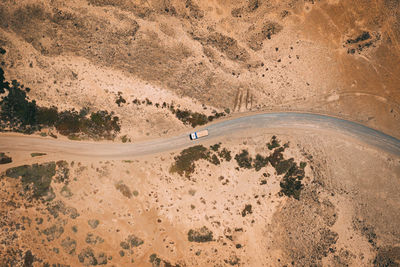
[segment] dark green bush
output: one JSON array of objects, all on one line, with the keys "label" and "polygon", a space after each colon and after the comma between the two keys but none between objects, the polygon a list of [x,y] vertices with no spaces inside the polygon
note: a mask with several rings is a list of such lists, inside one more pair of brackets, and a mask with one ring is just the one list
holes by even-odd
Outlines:
[{"label": "dark green bush", "polygon": [[117,98],[115,103],[118,105],[119,108],[121,105],[121,104],[125,104],[126,102],[126,101],[122,96],[120,91],[118,94],[118,98]]},{"label": "dark green bush", "polygon": [[132,234],[128,236],[125,241],[120,242],[120,246],[124,249],[129,250],[127,249],[131,249],[135,247],[141,246],[144,242],[142,239]]},{"label": "dark green bush", "polygon": [[277,136],[272,136],[271,141],[268,143],[267,144],[268,149],[271,150],[280,146],[279,142],[276,137]]},{"label": "dark green bush", "polygon": [[192,230],[194,229],[189,230],[188,235],[188,241],[191,242],[195,242],[200,243],[213,241],[213,234],[211,230],[209,230],[206,226],[202,226],[204,227],[198,229]]},{"label": "dark green bush", "polygon": [[218,153],[219,155],[219,156],[227,161],[230,161],[232,159],[231,152],[232,151],[227,150],[229,149],[224,148]]},{"label": "dark green bush", "polygon": [[284,180],[280,182],[281,191],[280,192],[285,195],[289,197],[292,197],[298,200],[299,200],[300,196],[300,193],[303,187],[303,186],[300,180],[297,180],[296,178],[288,176],[287,178],[286,176],[282,179]]},{"label": "dark green bush", "polygon": [[238,165],[242,168],[246,168],[248,169],[252,168],[252,159],[249,155],[248,151],[246,150],[241,150],[243,151],[239,154],[236,154],[235,156],[235,160],[236,160]]},{"label": "dark green bush", "polygon": [[184,174],[186,175],[185,176],[189,178],[192,173],[193,173],[195,169],[195,165],[194,162],[201,159],[205,159],[209,158],[209,152],[207,148],[201,145],[197,145],[183,150],[179,155],[175,157],[175,162],[171,167],[170,171],[173,173],[177,173],[182,176]]},{"label": "dark green bush", "polygon": [[126,185],[121,181],[119,181],[119,182],[115,184],[115,188],[122,193],[122,195],[128,198],[131,198],[132,197],[132,193],[129,187]]},{"label": "dark green bush", "polygon": [[74,110],[68,110],[59,112],[56,107],[39,107],[34,100],[30,101],[25,92],[30,90],[27,88],[23,89],[23,85],[21,85],[14,79],[11,84],[5,81],[4,72],[0,67],[0,93],[9,92],[1,98],[0,103],[1,110],[0,115],[1,125],[3,129],[7,127],[14,131],[28,133],[32,133],[39,130],[43,127],[55,127],[63,135],[70,136],[76,136],[81,133],[92,138],[103,138],[110,139],[114,138],[116,133],[120,131],[118,117],[114,116],[112,111],[110,114],[106,111],[100,111],[93,113],[87,119],[88,109],[82,109],[79,113]]},{"label": "dark green bush", "polygon": [[257,154],[254,160],[253,166],[257,172],[258,171],[262,169],[261,168],[265,167],[267,165],[268,161],[268,157],[263,157],[262,155],[258,154]]},{"label": "dark green bush", "polygon": [[53,126],[55,125],[59,118],[59,116],[58,111],[56,107],[52,107],[48,108],[44,107],[38,107],[37,111],[36,120],[37,123],[46,126]]},{"label": "dark green bush", "polygon": [[221,145],[221,143],[216,143],[218,144],[211,145],[210,148],[211,150],[217,152],[219,149]]},{"label": "dark green bush", "polygon": [[244,217],[248,214],[252,214],[252,205],[250,204],[246,204],[244,209],[243,209],[241,213],[242,217]]},{"label": "dark green bush", "polygon": [[286,173],[295,163],[293,158],[291,158],[287,160],[283,160],[279,161],[275,167],[276,170],[278,175],[280,175]]},{"label": "dark green bush", "polygon": [[56,166],[55,162],[50,162],[41,164],[25,165],[8,169],[6,171],[6,176],[13,178],[17,178],[21,177],[22,184],[25,191],[29,191],[32,189],[34,198],[38,198],[46,196],[50,193],[51,189],[50,185],[51,185],[52,178],[56,172]]},{"label": "dark green bush", "polygon": [[220,163],[220,161],[218,157],[214,154],[213,154],[210,160],[211,163],[215,165],[219,165]]},{"label": "dark green bush", "polygon": [[7,155],[4,154],[6,153],[1,153],[0,151],[0,164],[5,164],[10,163],[12,162],[12,158],[7,156]]}]

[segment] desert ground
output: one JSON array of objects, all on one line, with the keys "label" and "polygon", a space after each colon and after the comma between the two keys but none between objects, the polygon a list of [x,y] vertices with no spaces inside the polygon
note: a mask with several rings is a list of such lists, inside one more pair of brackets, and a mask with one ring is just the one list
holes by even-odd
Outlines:
[{"label": "desert ground", "polygon": [[77,153],[49,152],[48,147],[12,149],[14,142],[4,142],[6,136],[25,136],[60,142],[115,144],[125,145],[166,139],[220,122],[250,114],[270,112],[303,112],[329,115],[362,124],[398,139],[400,134],[400,2],[396,0],[237,0],[69,0],[2,0],[0,7],[0,266],[294,266],[400,266],[400,153],[392,153],[340,132],[313,127],[248,129],[197,141],[183,148],[124,158],[112,157],[84,157]]}]

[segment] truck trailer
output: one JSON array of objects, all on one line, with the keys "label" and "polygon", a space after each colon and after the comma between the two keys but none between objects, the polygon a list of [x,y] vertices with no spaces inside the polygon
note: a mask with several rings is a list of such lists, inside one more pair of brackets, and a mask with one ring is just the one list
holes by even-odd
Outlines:
[{"label": "truck trailer", "polygon": [[209,132],[208,134],[208,130],[202,130],[200,131],[191,133],[190,135],[190,139],[193,140],[199,139],[199,138],[203,137],[208,136]]}]

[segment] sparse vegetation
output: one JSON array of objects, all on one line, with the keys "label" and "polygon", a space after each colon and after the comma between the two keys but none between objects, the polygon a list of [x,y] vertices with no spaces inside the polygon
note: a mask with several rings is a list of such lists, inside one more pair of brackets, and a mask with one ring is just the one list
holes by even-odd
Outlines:
[{"label": "sparse vegetation", "polygon": [[193,173],[195,169],[195,165],[194,162],[201,159],[206,159],[209,157],[209,153],[208,149],[201,145],[197,145],[183,150],[179,155],[175,157],[175,162],[171,167],[170,171],[173,173],[177,173],[182,176],[183,175],[185,175],[188,179],[192,173]]},{"label": "sparse vegetation", "polygon": [[99,243],[99,244],[104,242],[104,239],[99,236],[94,236],[94,234],[92,233],[87,233],[87,235],[85,241],[86,243],[90,244],[95,245]]},{"label": "sparse vegetation", "polygon": [[75,253],[76,245],[77,245],[76,240],[69,238],[71,237],[66,237],[66,239],[64,239],[61,241],[61,245],[64,251],[65,252],[71,255]]},{"label": "sparse vegetation", "polygon": [[171,112],[180,120],[185,124],[188,124],[192,126],[193,127],[199,126],[208,123],[208,117],[204,114],[196,112],[189,111],[189,110],[171,109]]},{"label": "sparse vegetation", "polygon": [[231,153],[231,151],[227,150],[229,149],[223,148],[218,154],[219,156],[229,162],[232,158]]},{"label": "sparse vegetation", "polygon": [[47,204],[47,206],[46,208],[51,215],[55,218],[58,218],[60,213],[64,215],[70,215],[68,216],[72,219],[75,219],[80,216],[76,208],[66,206],[63,201],[59,200],[52,202]]},{"label": "sparse vegetation", "polygon": [[291,159],[283,160],[279,161],[276,165],[275,168],[277,172],[278,176],[279,175],[286,173],[295,163],[293,158],[289,158]]},{"label": "sparse vegetation", "polygon": [[64,183],[66,186],[69,182],[69,176],[70,172],[68,162],[64,161],[65,160],[61,160],[56,162],[56,166],[57,166],[56,170],[56,174],[53,180],[57,183]]},{"label": "sparse vegetation", "polygon": [[385,247],[379,248],[376,256],[373,263],[375,267],[394,267],[399,266],[398,264],[400,261],[400,246],[396,246],[390,247],[391,246],[387,246]]},{"label": "sparse vegetation", "polygon": [[[168,104],[164,101],[163,104],[155,103],[154,106],[158,108],[168,108],[170,112],[176,116],[182,122],[187,125],[191,125],[193,127],[200,126],[212,121],[215,119],[225,116],[231,111],[228,109],[229,112],[223,111],[225,112],[218,112],[214,111],[212,115],[208,116],[202,113],[192,111],[187,109],[183,109],[175,108],[174,104]],[[142,100],[142,101],[136,98],[132,102],[133,104],[138,105],[145,104],[148,106],[154,104],[148,99]]]},{"label": "sparse vegetation", "polygon": [[[235,155],[235,159],[240,168],[250,169],[253,168],[257,171],[259,171],[269,163],[274,167],[278,175],[285,174],[280,184],[281,189],[280,194],[297,199],[299,199],[301,190],[303,189],[302,180],[305,174],[304,169],[306,165],[306,162],[301,162],[299,167],[293,158],[287,159],[284,158],[283,153],[288,146],[288,143],[281,146],[275,135],[267,145],[269,150],[275,149],[269,156],[263,156],[260,154],[256,155],[255,159],[252,158],[247,150],[243,150],[238,154]],[[261,186],[267,183],[266,179],[260,181]]]},{"label": "sparse vegetation", "polygon": [[250,156],[248,151],[246,150],[242,150],[241,153],[235,155],[235,160],[236,160],[238,165],[242,168],[251,169],[252,167],[252,159]]},{"label": "sparse vegetation", "polygon": [[95,219],[92,219],[88,220],[88,222],[89,226],[93,229],[97,228],[97,227],[99,224],[99,220]]},{"label": "sparse vegetation", "polygon": [[162,266],[169,267],[180,267],[180,265],[179,264],[173,265],[169,262],[158,257],[157,254],[154,253],[150,255],[149,260],[149,261],[152,265],[152,267],[158,267]]},{"label": "sparse vegetation", "polygon": [[285,195],[289,197],[292,197],[298,200],[300,199],[300,193],[303,188],[303,186],[301,182],[304,177],[304,171],[302,168],[298,168],[297,164],[295,162],[288,170],[280,183],[281,190],[280,192]]},{"label": "sparse vegetation", "polygon": [[[181,151],[180,155],[175,157],[175,163],[171,165],[170,172],[173,173],[177,173],[182,176],[185,175],[185,177],[190,178],[190,175],[194,172],[195,168],[195,162],[198,160],[203,159],[215,165],[219,165],[221,162],[217,155],[217,154],[211,153],[211,151],[205,147],[201,145],[197,145],[183,150]],[[230,153],[225,148],[223,156],[230,159]],[[215,146],[220,144],[217,144],[212,147],[216,148]]]},{"label": "sparse vegetation", "polygon": [[188,235],[188,241],[191,242],[195,242],[200,243],[213,241],[213,234],[211,230],[210,230],[205,226],[202,227],[197,229],[192,230],[194,229],[189,230]]},{"label": "sparse vegetation", "polygon": [[216,156],[218,155],[213,154],[211,157],[210,162],[215,165],[219,165],[220,163],[220,161],[218,157]]},{"label": "sparse vegetation", "polygon": [[263,157],[262,155],[258,154],[257,154],[254,160],[253,165],[254,169],[257,171],[261,170],[261,169],[267,165],[268,161],[268,157]]},{"label": "sparse vegetation", "polygon": [[59,238],[64,232],[64,230],[63,226],[56,224],[54,224],[48,228],[45,229],[41,232],[48,237],[47,238],[47,239],[49,242]]},{"label": "sparse vegetation", "polygon": [[271,150],[280,146],[279,142],[276,137],[275,134],[273,137],[272,135],[271,141],[268,143],[267,144],[268,149]]},{"label": "sparse vegetation", "polygon": [[115,188],[122,193],[122,195],[128,198],[131,198],[132,197],[132,193],[128,186],[127,186],[122,182],[124,181],[120,181],[115,184]]},{"label": "sparse vegetation", "polygon": [[122,96],[122,92],[118,92],[118,96],[115,102],[118,106],[119,107],[123,104],[127,103],[126,102],[126,101]]},{"label": "sparse vegetation", "polygon": [[37,199],[42,197],[46,200],[51,200],[55,197],[51,185],[52,178],[56,172],[56,166],[55,162],[49,162],[49,163],[26,165],[21,166],[12,168],[6,170],[6,176],[13,178],[17,178],[21,177],[22,186],[25,192],[32,191],[32,197]]},{"label": "sparse vegetation", "polygon": [[216,143],[218,144],[211,145],[210,148],[212,151],[217,152],[219,149],[221,145],[221,143]]},{"label": "sparse vegetation", "polygon": [[161,261],[161,258],[158,257],[157,254],[151,254],[149,260],[152,265],[152,267],[159,267],[161,263],[162,259]]},{"label": "sparse vegetation", "polygon": [[142,239],[132,234],[126,238],[126,240],[121,242],[120,245],[123,249],[127,249],[125,250],[131,249],[135,247],[141,246],[144,242]]},{"label": "sparse vegetation", "polygon": [[104,138],[107,139],[113,139],[120,130],[118,118],[113,112],[102,111],[92,112],[89,117],[85,109],[79,113],[74,110],[68,110],[59,112],[56,107],[38,107],[35,100],[30,101],[26,94],[30,89],[24,87],[15,80],[12,81],[11,85],[5,81],[4,72],[0,67],[0,93],[8,92],[8,94],[2,97],[0,101],[1,110],[0,115],[1,127],[3,131],[7,129],[13,131],[21,132],[30,134],[36,131],[40,131],[44,127],[55,127],[60,134],[76,138],[81,135],[96,139]]},{"label": "sparse vegetation", "polygon": [[86,247],[88,248],[82,250],[79,254],[78,256],[79,262],[87,266],[93,265],[98,265],[98,261],[95,256],[94,253],[93,249],[90,248],[90,247]]},{"label": "sparse vegetation", "polygon": [[248,214],[252,214],[252,205],[250,204],[246,204],[244,208],[241,213],[242,217],[244,217]]},{"label": "sparse vegetation", "polygon": [[131,142],[131,140],[130,137],[129,139],[127,135],[123,135],[121,138],[122,143]]},{"label": "sparse vegetation", "polygon": [[72,197],[73,195],[73,194],[69,188],[68,186],[64,185],[61,190],[60,193],[63,197],[68,198]]},{"label": "sparse vegetation", "polygon": [[31,153],[31,157],[36,157],[46,155],[46,153]]}]

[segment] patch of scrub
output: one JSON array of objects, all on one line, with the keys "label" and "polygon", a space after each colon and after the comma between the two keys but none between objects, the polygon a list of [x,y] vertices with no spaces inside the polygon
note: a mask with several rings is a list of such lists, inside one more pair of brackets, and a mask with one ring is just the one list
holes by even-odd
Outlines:
[{"label": "patch of scrub", "polygon": [[56,166],[55,162],[48,162],[48,163],[28,165],[25,165],[8,169],[6,171],[6,176],[13,178],[21,178],[22,185],[25,192],[30,191],[32,192],[32,197],[37,199],[43,197],[47,200],[50,200],[54,198],[54,193],[51,187],[52,178],[56,173]]}]

